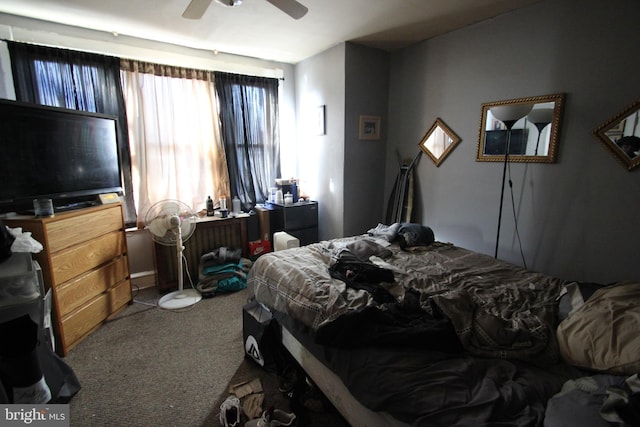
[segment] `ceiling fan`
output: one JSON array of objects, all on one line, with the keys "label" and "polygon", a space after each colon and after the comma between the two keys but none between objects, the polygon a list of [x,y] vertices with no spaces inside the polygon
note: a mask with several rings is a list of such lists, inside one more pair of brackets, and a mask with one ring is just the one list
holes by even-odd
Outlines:
[{"label": "ceiling fan", "polygon": [[[308,12],[308,8],[302,4],[295,0],[265,0],[267,1],[294,19],[300,19]],[[191,0],[191,1],[183,13],[182,16],[187,19],[200,19],[208,8],[212,0]],[[242,2],[242,0],[214,0],[226,6],[232,7],[239,6]]]}]

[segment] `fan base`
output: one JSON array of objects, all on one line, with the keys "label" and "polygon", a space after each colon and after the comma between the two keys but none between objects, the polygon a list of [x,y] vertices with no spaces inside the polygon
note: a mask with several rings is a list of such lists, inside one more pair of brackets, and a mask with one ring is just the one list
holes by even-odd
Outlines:
[{"label": "fan base", "polygon": [[185,289],[181,291],[175,291],[168,294],[164,296],[160,299],[158,304],[162,308],[170,310],[175,310],[185,308],[189,306],[193,305],[200,301],[202,297],[199,292],[193,289]]}]

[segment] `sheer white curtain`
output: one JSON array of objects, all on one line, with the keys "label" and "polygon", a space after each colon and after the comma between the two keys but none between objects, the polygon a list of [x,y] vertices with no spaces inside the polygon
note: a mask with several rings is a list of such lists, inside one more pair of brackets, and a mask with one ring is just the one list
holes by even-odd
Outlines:
[{"label": "sheer white curtain", "polygon": [[144,221],[145,213],[153,203],[166,199],[177,199],[189,205],[196,211],[204,210],[207,195],[215,200],[223,196],[229,196],[229,181],[223,145],[221,141],[218,108],[213,73],[125,60],[121,60],[122,82],[128,120],[132,168],[133,193],[140,223]]}]

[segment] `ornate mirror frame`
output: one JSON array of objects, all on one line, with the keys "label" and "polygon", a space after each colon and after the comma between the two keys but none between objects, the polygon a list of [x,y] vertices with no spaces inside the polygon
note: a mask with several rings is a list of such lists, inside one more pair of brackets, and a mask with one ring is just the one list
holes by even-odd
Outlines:
[{"label": "ornate mirror frame", "polygon": [[620,113],[598,127],[594,132],[595,136],[611,151],[613,155],[625,165],[628,171],[640,166],[640,99],[639,99]]},{"label": "ornate mirror frame", "polygon": [[[505,161],[505,151],[507,136],[509,134],[510,146],[508,160],[512,162],[522,162],[555,163],[557,157],[560,129],[565,97],[563,93],[491,102],[482,104],[476,161],[493,162],[500,162]],[[506,124],[492,115],[490,110],[495,107],[516,106],[530,106],[531,110],[528,114],[514,122],[511,129],[507,129]]]},{"label": "ornate mirror frame", "polygon": [[439,118],[437,118],[434,123],[421,140],[418,145],[421,150],[430,157],[438,168],[441,164],[450,153],[461,140],[461,138],[454,132]]}]

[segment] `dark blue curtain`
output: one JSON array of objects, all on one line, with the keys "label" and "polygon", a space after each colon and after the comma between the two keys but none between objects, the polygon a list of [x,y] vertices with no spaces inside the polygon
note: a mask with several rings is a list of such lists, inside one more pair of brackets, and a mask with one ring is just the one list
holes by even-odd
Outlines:
[{"label": "dark blue curtain", "polygon": [[275,179],[280,177],[280,153],[278,99],[278,79],[215,72],[215,84],[220,103],[221,132],[224,143],[230,182],[231,197],[238,196],[245,210],[252,208],[255,204],[267,202],[269,195],[269,188],[275,186]]},{"label": "dark blue curtain", "polygon": [[117,129],[118,135],[119,153],[125,193],[125,222],[129,225],[136,224],[136,215],[133,200],[131,177],[131,166],[126,113],[120,77],[120,58],[82,52],[7,41],[12,65],[12,70],[17,100],[45,105],[113,115],[118,117]]}]

